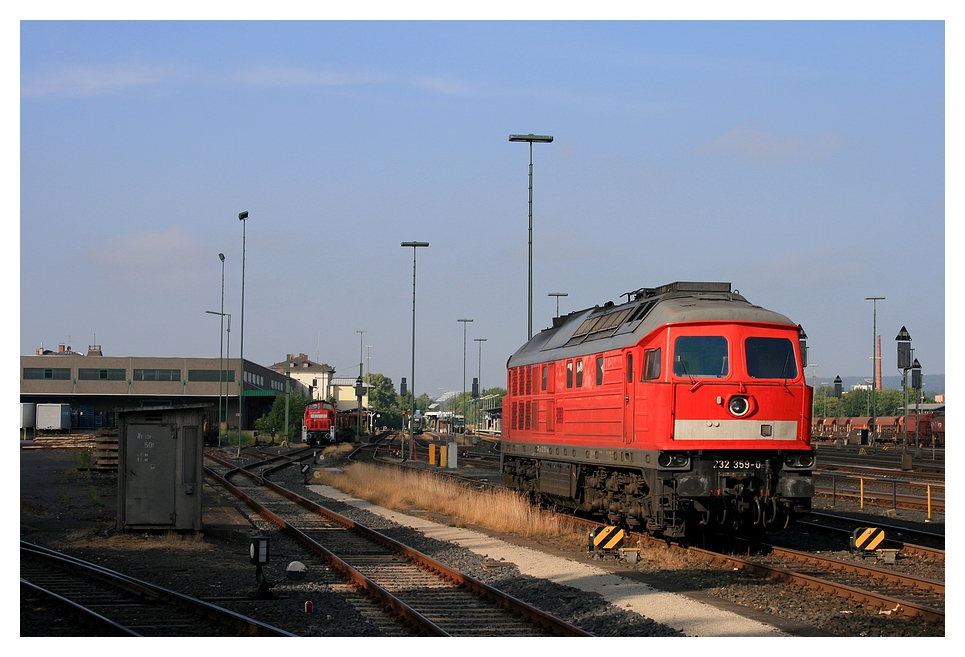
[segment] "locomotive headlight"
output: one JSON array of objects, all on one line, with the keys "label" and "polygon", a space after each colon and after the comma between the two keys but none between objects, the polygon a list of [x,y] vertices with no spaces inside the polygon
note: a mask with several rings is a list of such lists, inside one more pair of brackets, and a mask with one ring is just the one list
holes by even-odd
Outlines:
[{"label": "locomotive headlight", "polygon": [[785,456],[784,463],[789,468],[811,468],[815,462],[813,453],[792,453]]},{"label": "locomotive headlight", "polygon": [[738,395],[730,398],[728,405],[729,412],[736,417],[744,417],[750,410],[750,403],[747,397]]},{"label": "locomotive headlight", "polygon": [[670,469],[687,469],[690,465],[690,458],[688,454],[683,453],[663,452],[658,457],[658,464],[661,468]]}]

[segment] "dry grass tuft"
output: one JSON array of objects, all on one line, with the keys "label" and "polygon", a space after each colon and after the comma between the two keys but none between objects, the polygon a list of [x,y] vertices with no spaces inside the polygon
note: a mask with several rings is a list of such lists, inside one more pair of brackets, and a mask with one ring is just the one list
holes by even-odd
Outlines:
[{"label": "dry grass tuft", "polygon": [[356,448],[352,443],[339,443],[339,444],[327,446],[321,450],[320,455],[324,458],[339,456],[350,452]]},{"label": "dry grass tuft", "polygon": [[[574,534],[574,528],[566,519],[546,514],[535,508],[520,494],[507,490],[485,493],[470,491],[450,481],[422,472],[403,471],[366,464],[356,463],[342,470],[317,470],[315,480],[352,495],[390,509],[405,511],[416,509],[449,516],[457,526],[478,525],[492,530],[535,538],[563,538]],[[581,533],[579,540],[586,541]]]}]

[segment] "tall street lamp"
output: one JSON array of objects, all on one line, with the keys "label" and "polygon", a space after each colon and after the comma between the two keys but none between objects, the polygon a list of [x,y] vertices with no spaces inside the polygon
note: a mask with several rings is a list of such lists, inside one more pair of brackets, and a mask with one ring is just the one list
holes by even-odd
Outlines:
[{"label": "tall street lamp", "polygon": [[885,300],[884,296],[871,296],[864,299],[873,301],[873,353],[872,357],[873,367],[871,387],[871,423],[869,426],[872,444],[876,444],[875,434],[876,432],[876,410],[877,364],[877,343],[876,320],[876,304],[877,300]]},{"label": "tall street lamp", "polygon": [[556,317],[559,317],[559,297],[563,296],[564,297],[568,296],[568,293],[556,292],[551,292],[546,296],[556,297]]},{"label": "tall street lamp", "polygon": [[463,383],[463,393],[462,400],[464,415],[464,429],[465,431],[466,408],[466,362],[467,340],[467,324],[474,321],[472,319],[468,319],[465,318],[456,320],[463,323],[464,329],[464,360]]},{"label": "tall street lamp", "polygon": [[476,431],[478,435],[478,424],[479,416],[478,399],[481,395],[482,390],[481,375],[481,354],[482,342],[486,342],[487,338],[477,338],[473,339],[478,343],[478,350],[479,354],[478,359],[478,368],[476,386],[476,390],[474,395],[476,402]]},{"label": "tall street lamp", "polygon": [[239,430],[238,451],[237,455],[240,459],[242,446],[242,438],[244,427],[244,368],[243,350],[244,344],[244,311],[245,289],[245,265],[246,243],[246,221],[249,215],[248,211],[243,211],[237,216],[243,225],[243,247],[242,270],[241,311],[240,365],[239,394]]},{"label": "tall street lamp", "polygon": [[413,402],[410,416],[409,431],[409,453],[408,458],[414,458],[414,438],[412,428],[412,418],[415,412],[415,404],[416,398],[414,380],[416,332],[416,249],[419,247],[428,247],[430,243],[426,242],[409,241],[400,243],[402,247],[413,247],[413,293],[412,316],[412,337],[411,360],[410,386]]},{"label": "tall street lamp", "polygon": [[528,339],[531,339],[533,334],[532,323],[533,297],[533,261],[532,236],[533,179],[533,143],[550,143],[554,140],[552,135],[535,135],[531,133],[527,135],[513,134],[509,135],[509,142],[529,142],[529,227],[528,238],[529,260],[528,295]]}]

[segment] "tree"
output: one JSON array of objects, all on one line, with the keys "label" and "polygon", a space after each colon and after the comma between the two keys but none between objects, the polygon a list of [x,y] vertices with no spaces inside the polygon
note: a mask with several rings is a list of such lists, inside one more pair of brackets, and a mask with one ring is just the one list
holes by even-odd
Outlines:
[{"label": "tree", "polygon": [[[845,392],[839,400],[833,396],[833,389],[823,387],[815,393],[813,413],[817,417],[871,417],[870,403],[871,391],[867,389],[857,389]],[[904,394],[903,390],[887,389],[877,389],[875,393],[875,417],[886,417],[904,415]],[[909,389],[909,410],[913,409],[914,400],[917,393],[914,389]],[[933,402],[932,398],[923,395],[923,403]]]},{"label": "tree", "polygon": [[[286,400],[285,395],[277,395],[269,413],[261,418],[254,420],[255,428],[261,433],[270,433],[274,428],[280,436],[285,430],[285,416]],[[303,420],[305,407],[312,401],[307,396],[297,393],[291,393],[288,400],[288,427],[289,435],[284,438],[291,441],[295,436],[299,436]]]},{"label": "tree", "polygon": [[380,373],[369,373],[366,377],[366,381],[370,387],[368,393],[370,407],[379,414],[379,424],[394,429],[402,428],[402,413],[400,409],[400,399],[395,390],[392,380]]},{"label": "tree", "polygon": [[369,386],[368,393],[369,405],[375,410],[381,413],[385,413],[398,412],[398,398],[392,380],[379,373],[369,373],[366,377],[366,382]]},{"label": "tree", "polygon": [[428,408],[433,402],[432,398],[426,393],[422,393],[416,400],[416,409],[421,410],[423,414],[425,413]]}]

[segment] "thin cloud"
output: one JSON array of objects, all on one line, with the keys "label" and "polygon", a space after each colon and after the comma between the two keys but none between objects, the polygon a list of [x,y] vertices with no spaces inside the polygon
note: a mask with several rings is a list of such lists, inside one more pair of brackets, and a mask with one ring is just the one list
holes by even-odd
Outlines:
[{"label": "thin cloud", "polygon": [[83,97],[106,94],[130,87],[150,85],[182,77],[182,71],[174,65],[156,66],[134,64],[107,68],[85,67],[75,67],[44,76],[37,76],[24,82],[21,89],[22,97],[59,96],[64,97]]},{"label": "thin cloud", "polygon": [[736,127],[719,138],[700,147],[700,153],[730,155],[746,161],[771,162],[827,158],[839,150],[842,140],[838,133],[827,133],[810,142],[797,135],[783,135],[771,132],[764,132],[742,127]]},{"label": "thin cloud", "polygon": [[234,80],[243,84],[255,86],[287,87],[302,86],[346,86],[377,83],[389,81],[387,77],[381,74],[368,72],[352,73],[343,73],[297,68],[259,66],[239,71],[233,75]]},{"label": "thin cloud", "polygon": [[406,84],[446,95],[466,95],[478,93],[477,87],[462,80],[441,77],[415,76],[407,79],[375,71],[363,71],[341,72],[303,68],[257,66],[237,72],[232,76],[235,81],[246,85],[268,87],[307,87],[314,86],[343,87],[374,84]]}]

